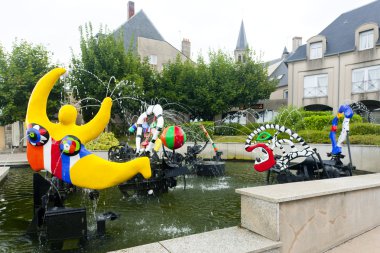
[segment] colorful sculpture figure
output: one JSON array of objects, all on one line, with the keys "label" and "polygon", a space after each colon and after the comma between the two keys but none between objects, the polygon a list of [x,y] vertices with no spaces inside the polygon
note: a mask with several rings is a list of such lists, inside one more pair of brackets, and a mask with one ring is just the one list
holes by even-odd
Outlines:
[{"label": "colorful sculpture figure", "polygon": [[[140,115],[136,123],[136,154],[139,154],[145,151],[149,153],[155,147],[155,143],[164,125],[163,111],[162,107],[158,104],[154,105],[150,105],[147,110]],[[141,149],[141,142],[143,135],[143,123],[147,121],[148,116],[154,114],[155,118],[157,122],[155,126],[155,131],[152,131],[153,135],[146,149]],[[133,125],[130,129],[130,133],[133,128],[134,128]]]},{"label": "colorful sculpture figure", "polygon": [[160,138],[164,146],[172,150],[178,149],[179,148],[183,146],[183,145],[186,141],[186,134],[180,126],[170,126],[166,128],[165,128]]},{"label": "colorful sculpture figure", "polygon": [[[294,132],[290,129],[276,124],[267,124],[254,130],[247,138],[245,144],[245,149],[247,152],[251,152],[255,150],[261,151],[260,152],[261,157],[256,158],[254,165],[255,170],[262,172],[270,169],[275,166],[280,172],[288,168],[290,161],[296,158],[301,157],[306,157],[314,155],[316,153],[304,140],[301,136]],[[251,145],[252,140],[257,134],[260,140],[269,140],[268,144],[260,143],[255,143]],[[275,159],[273,151],[275,147],[282,150],[282,156]],[[285,133],[289,135],[290,139],[277,139],[278,133]],[[301,144],[302,149],[298,150],[291,139],[295,139]],[[273,129],[277,130],[273,137],[268,133],[264,131],[268,129]],[[288,153],[283,149],[283,144],[288,144],[292,150]]]},{"label": "colorful sculpture figure", "polygon": [[65,69],[61,68],[57,68],[52,70],[39,80],[34,89],[29,100],[26,118],[28,143],[27,141],[27,158],[31,167],[35,171],[46,170],[55,176],[68,183],[81,187],[92,189],[103,189],[117,185],[127,180],[140,173],[146,178],[151,178],[151,172],[149,158],[143,157],[124,163],[116,163],[105,160],[93,154],[84,148],[84,144],[91,140],[95,139],[104,129],[109,121],[112,104],[112,100],[108,97],[104,99],[96,116],[89,122],[83,125],[76,125],[77,111],[73,105],[65,105],[60,108],[58,116],[58,123],[51,122],[46,114],[47,99],[49,94],[55,83],[61,75],[65,73]]},{"label": "colorful sculpture figure", "polygon": [[[354,114],[352,108],[348,105],[341,105],[338,111],[337,116],[333,118],[331,130],[329,135],[332,145],[332,150],[331,154],[333,155],[337,155],[341,153],[342,145],[345,140],[346,140],[348,132],[349,132],[349,123]],[[336,138],[336,133],[339,120],[343,115],[344,117],[342,128],[342,130],[337,143]]]},{"label": "colorful sculpture figure", "polygon": [[200,125],[200,126],[202,130],[206,136],[208,140],[211,144],[213,147],[215,153],[217,154],[218,152],[218,150],[216,146],[211,137],[204,126],[202,125]]}]

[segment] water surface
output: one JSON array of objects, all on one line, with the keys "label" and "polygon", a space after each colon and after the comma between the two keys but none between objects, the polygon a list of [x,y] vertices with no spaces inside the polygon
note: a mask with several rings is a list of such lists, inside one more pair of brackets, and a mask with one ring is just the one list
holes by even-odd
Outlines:
[{"label": "water surface", "polygon": [[[89,199],[87,191],[81,190],[71,195],[65,203],[67,207],[87,207],[87,213],[89,240],[87,246],[77,251],[82,252],[105,252],[149,243],[202,232],[239,225],[240,221],[240,196],[234,192],[236,188],[250,187],[265,184],[265,173],[258,173],[254,171],[252,163],[244,162],[227,162],[226,167],[226,175],[222,177],[209,178],[193,176],[187,176],[185,190],[183,178],[178,178],[178,186],[167,193],[160,196],[139,197],[133,196],[125,199],[117,187],[100,191],[100,196],[97,203]],[[21,169],[11,169],[6,180],[0,186],[0,252],[43,252],[47,250],[37,242],[25,236],[25,232],[32,218],[33,201],[32,182],[32,171],[28,168]],[[95,216],[108,211],[112,211],[120,215],[118,219],[106,222],[106,236],[100,239],[95,236],[96,229]]]}]

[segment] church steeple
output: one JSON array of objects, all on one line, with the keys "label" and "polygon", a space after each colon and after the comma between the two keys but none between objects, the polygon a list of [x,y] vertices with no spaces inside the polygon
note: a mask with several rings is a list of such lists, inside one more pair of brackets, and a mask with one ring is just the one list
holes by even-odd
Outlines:
[{"label": "church steeple", "polygon": [[282,58],[283,59],[287,57],[288,57],[289,53],[285,45],[282,55],[281,59]]},{"label": "church steeple", "polygon": [[246,37],[244,25],[243,20],[242,20],[241,24],[238,38],[235,51],[234,50],[235,57],[235,61],[244,62],[244,54],[247,49],[248,49],[248,45]]}]

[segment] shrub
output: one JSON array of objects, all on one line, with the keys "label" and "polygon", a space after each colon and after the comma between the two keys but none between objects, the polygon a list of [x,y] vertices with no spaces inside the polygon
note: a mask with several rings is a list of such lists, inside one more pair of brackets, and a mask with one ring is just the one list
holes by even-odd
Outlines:
[{"label": "shrub", "polygon": [[[335,116],[333,115],[325,116],[312,116],[304,118],[303,120],[305,128],[301,128],[303,129],[314,130],[322,130],[322,129],[326,130],[330,130],[332,122]],[[350,121],[350,126],[353,124],[362,122],[362,117],[359,115],[355,114]],[[343,118],[340,118],[338,126],[342,126]]]},{"label": "shrub", "polygon": [[107,150],[111,147],[114,146],[119,145],[119,141],[116,138],[112,132],[104,132],[96,139],[89,142],[85,145],[88,150]]},{"label": "shrub", "polygon": [[331,143],[330,139],[329,138],[329,131],[313,130],[302,130],[297,133],[308,143]]},{"label": "shrub", "polygon": [[247,128],[250,130],[245,133],[248,135],[252,132],[252,131],[265,124],[267,123],[250,123],[246,125],[246,129]]},{"label": "shrub", "polygon": [[319,116],[327,116],[332,115],[332,111],[307,111],[301,110],[303,111],[300,111],[303,117],[306,118],[304,117]]},{"label": "shrub", "polygon": [[312,130],[320,130],[327,126],[331,126],[331,123],[334,117],[333,115],[328,115],[330,116],[312,116],[304,118],[305,129]]},{"label": "shrub", "polygon": [[373,124],[369,123],[356,123],[350,125],[350,134],[353,135],[380,135],[380,125]]},{"label": "shrub", "polygon": [[202,124],[205,128],[211,137],[214,135],[214,122],[209,121],[206,121],[202,122],[188,123],[181,125],[181,126],[185,133],[186,133],[187,139],[189,141],[205,141],[208,139],[207,138],[200,126]]},{"label": "shrub", "polygon": [[215,135],[232,136],[239,135],[243,135],[245,134],[244,130],[242,133],[241,130],[242,126],[240,124],[236,123],[223,123],[225,124],[220,124],[216,126],[215,127],[215,132],[214,130]]},{"label": "shrub", "polygon": [[274,124],[284,125],[289,128],[293,130],[300,130],[300,127],[302,127],[302,121],[303,117],[302,113],[305,111],[302,109],[291,106],[287,106],[289,107],[281,107],[278,114],[274,120]]},{"label": "shrub", "polygon": [[[331,126],[331,123],[335,115],[333,115],[331,111],[304,111],[303,109],[299,109],[295,107],[290,106],[288,107],[284,107],[280,108],[279,113],[276,117],[274,121],[275,124],[284,125],[294,131],[298,131],[306,129],[313,130],[320,130],[326,127]],[[363,121],[362,117],[355,113],[350,122],[352,123],[361,122]],[[343,117],[340,120],[340,124],[342,124]]]},{"label": "shrub", "polygon": [[380,145],[380,135],[368,134],[366,135],[350,135],[350,143],[353,144],[373,145]]}]

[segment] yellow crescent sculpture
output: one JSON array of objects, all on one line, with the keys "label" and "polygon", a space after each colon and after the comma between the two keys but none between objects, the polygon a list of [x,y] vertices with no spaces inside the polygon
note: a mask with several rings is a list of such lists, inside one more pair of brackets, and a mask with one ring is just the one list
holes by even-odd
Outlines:
[{"label": "yellow crescent sculpture", "polygon": [[110,113],[112,105],[112,100],[108,96],[104,99],[98,112],[94,118],[89,122],[83,125],[76,125],[77,111],[73,105],[65,105],[60,108],[58,115],[58,123],[51,122],[46,114],[47,102],[48,96],[54,85],[61,75],[65,73],[65,69],[61,68],[57,68],[50,71],[38,81],[30,97],[26,115],[27,133],[27,158],[31,166],[34,171],[46,170],[64,181],[80,187],[92,189],[103,189],[117,185],[131,178],[140,172],[144,178],[151,178],[151,172],[149,157],[141,157],[125,163],[116,163],[105,160],[91,153],[85,149],[84,144],[100,135],[108,123],[110,118]]}]

